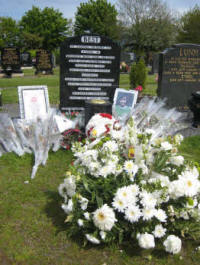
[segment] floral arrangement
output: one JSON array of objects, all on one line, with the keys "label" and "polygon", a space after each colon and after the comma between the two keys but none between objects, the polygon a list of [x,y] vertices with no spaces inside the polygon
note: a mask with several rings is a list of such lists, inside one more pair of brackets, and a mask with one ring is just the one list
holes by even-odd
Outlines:
[{"label": "floral arrangement", "polygon": [[[182,238],[191,238],[196,239],[200,237],[200,230],[197,224],[200,220],[200,184],[198,168],[191,162],[187,162],[178,152],[178,146],[183,139],[182,135],[159,137],[157,131],[145,125],[144,121],[146,118],[142,117],[144,126],[140,126],[141,122],[137,117],[131,117],[124,127],[110,115],[104,114],[96,114],[89,122],[86,129],[87,137],[85,143],[75,142],[72,148],[75,159],[73,164],[66,173],[66,177],[58,189],[64,200],[62,207],[67,216],[66,221],[70,227],[68,234],[72,236],[81,235],[85,242],[96,244],[114,242],[137,241],[140,247],[144,249],[154,248],[157,243],[162,243],[166,251],[173,254],[179,253],[182,246]],[[154,107],[155,113],[160,112]],[[151,108],[146,103],[146,109]],[[148,124],[151,121],[148,114]],[[141,103],[138,109],[137,113],[141,107]]]}]

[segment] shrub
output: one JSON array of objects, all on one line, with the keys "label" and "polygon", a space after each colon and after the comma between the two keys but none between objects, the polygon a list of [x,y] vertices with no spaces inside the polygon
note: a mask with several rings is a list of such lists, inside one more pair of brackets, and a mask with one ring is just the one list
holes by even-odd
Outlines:
[{"label": "shrub", "polygon": [[143,89],[145,89],[145,87],[147,76],[147,72],[144,60],[141,57],[140,59],[137,63],[133,63],[131,67],[129,78],[130,78],[130,88],[133,89],[137,87],[138,86],[142,86]]}]

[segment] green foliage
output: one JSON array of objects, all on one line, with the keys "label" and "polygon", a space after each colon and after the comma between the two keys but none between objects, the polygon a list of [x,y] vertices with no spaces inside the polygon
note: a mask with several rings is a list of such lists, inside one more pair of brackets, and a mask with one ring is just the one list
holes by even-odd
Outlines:
[{"label": "green foliage", "polygon": [[136,63],[134,63],[132,64],[129,76],[130,80],[130,88],[133,89],[140,85],[143,89],[144,90],[146,86],[147,72],[144,60],[141,57],[140,60]]},{"label": "green foliage", "polygon": [[186,13],[182,16],[179,30],[178,34],[177,39],[178,42],[193,43],[200,43],[200,7],[196,5],[195,7]]},{"label": "green foliage", "polygon": [[71,34],[70,27],[71,21],[64,18],[61,12],[52,8],[45,7],[43,10],[37,7],[33,6],[31,10],[27,11],[20,21],[20,25],[22,32],[22,36],[24,40],[24,44],[25,44],[27,48],[42,48],[50,50],[54,50],[55,48],[59,47],[60,43],[66,38],[65,36]]},{"label": "green foliage", "polygon": [[85,3],[81,3],[77,10],[75,18],[75,22],[74,27],[75,35],[79,35],[84,33],[84,31],[88,30],[92,33],[94,33],[102,35],[109,37],[113,39],[117,39],[118,35],[117,24],[117,12],[114,5],[110,5],[112,4],[106,1],[108,0],[89,0],[89,1]]},{"label": "green foliage", "polygon": [[0,17],[0,48],[7,46],[13,45],[15,46],[19,46],[19,29],[18,25],[16,21],[10,17]]}]

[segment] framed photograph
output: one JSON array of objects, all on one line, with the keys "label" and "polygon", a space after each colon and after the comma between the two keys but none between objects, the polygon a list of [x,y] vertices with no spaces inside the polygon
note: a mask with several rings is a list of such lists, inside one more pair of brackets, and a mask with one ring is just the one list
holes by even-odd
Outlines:
[{"label": "framed photograph", "polygon": [[48,91],[47,86],[18,86],[19,105],[20,107],[20,115],[21,119],[26,119],[28,120],[35,119],[38,117],[44,117],[47,115],[49,108],[49,102]]},{"label": "framed photograph", "polygon": [[113,113],[116,119],[122,120],[126,121],[129,118],[132,113],[137,100],[138,92],[139,91],[133,90],[129,90],[118,88],[117,88],[115,92],[114,98],[113,109]]}]

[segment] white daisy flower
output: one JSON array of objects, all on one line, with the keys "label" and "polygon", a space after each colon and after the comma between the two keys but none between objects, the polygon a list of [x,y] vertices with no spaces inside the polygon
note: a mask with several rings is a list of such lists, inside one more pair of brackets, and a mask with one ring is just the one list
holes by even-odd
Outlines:
[{"label": "white daisy flower", "polygon": [[84,216],[86,220],[90,220],[90,213],[88,212],[84,212]]},{"label": "white daisy flower", "polygon": [[115,213],[114,213],[113,209],[106,204],[104,204],[101,208],[97,209],[93,214],[93,219],[95,226],[99,228],[100,230],[105,231],[110,231],[114,225],[117,220],[115,217]]},{"label": "white daisy flower", "polygon": [[117,197],[115,197],[112,203],[113,208],[120,212],[124,212],[124,210],[126,207],[127,206],[125,202],[121,199]]},{"label": "white daisy flower", "polygon": [[135,222],[137,222],[141,216],[142,215],[140,210],[139,207],[135,206],[129,206],[125,211],[125,219],[126,219],[132,223]]},{"label": "white daisy flower", "polygon": [[67,215],[68,214],[73,210],[73,203],[71,198],[68,202],[68,204],[62,204],[61,207],[64,211]]},{"label": "white daisy flower", "polygon": [[160,209],[155,209],[154,216],[161,222],[166,222],[167,216],[164,210]]},{"label": "white daisy flower", "polygon": [[169,158],[169,162],[173,164],[174,165],[179,166],[183,165],[184,161],[184,157],[182,156],[173,156]]},{"label": "white daisy flower", "polygon": [[88,203],[88,199],[83,197],[81,197],[79,201],[81,205],[81,209],[84,210],[88,209],[87,208]]},{"label": "white daisy flower", "polygon": [[143,220],[149,220],[153,217],[155,212],[155,208],[144,208],[142,211]]},{"label": "white daisy flower", "polygon": [[107,149],[111,152],[115,152],[118,151],[118,144],[114,141],[107,141],[107,142],[103,144],[103,149]]},{"label": "white daisy flower", "polygon": [[129,174],[133,174],[133,176],[137,173],[138,169],[138,166],[135,164],[134,164],[132,160],[127,160],[126,162],[125,160],[124,166],[124,170]]},{"label": "white daisy flower", "polygon": [[160,238],[164,236],[166,232],[166,228],[165,228],[160,224],[161,225],[156,225],[155,227],[155,231],[154,229],[153,233],[156,238]]}]

